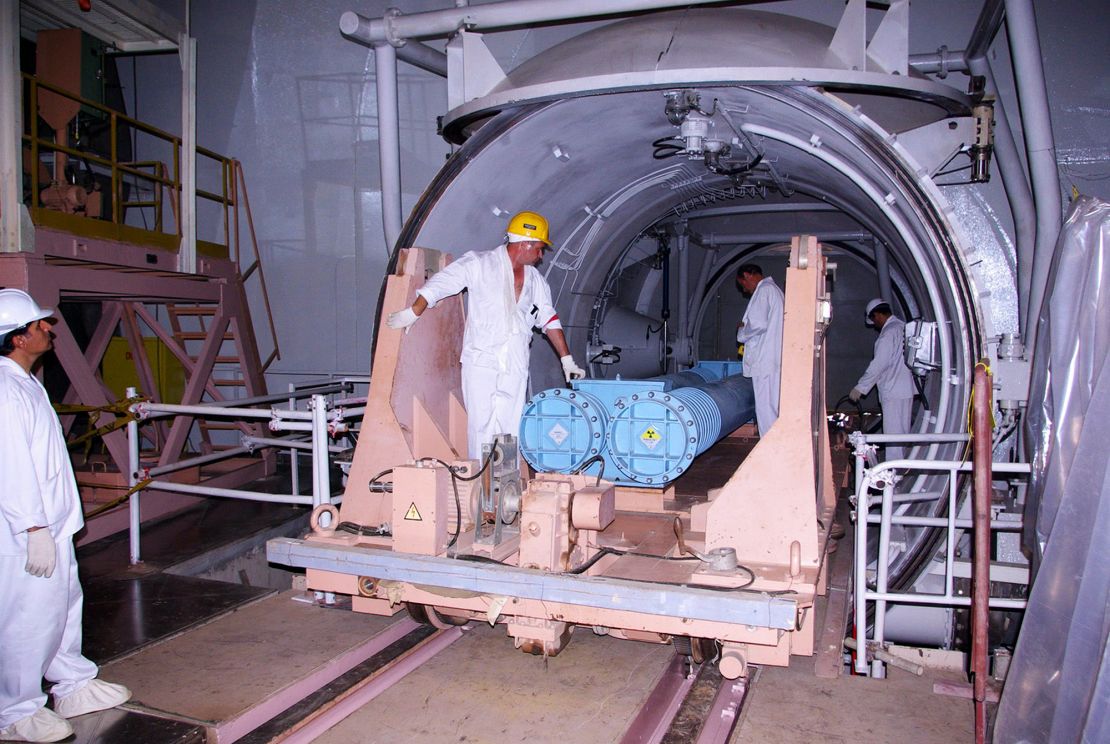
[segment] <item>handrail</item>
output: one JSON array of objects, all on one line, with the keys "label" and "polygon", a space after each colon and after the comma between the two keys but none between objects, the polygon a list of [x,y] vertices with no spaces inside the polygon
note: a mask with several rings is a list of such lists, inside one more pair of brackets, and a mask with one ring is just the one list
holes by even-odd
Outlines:
[{"label": "handrail", "polygon": [[[156,211],[153,232],[181,236],[182,230],[178,219],[182,189],[181,166],[182,138],[53,84],[23,72],[22,76],[28,86],[28,99],[33,115],[28,117],[28,128],[21,135],[21,140],[30,151],[32,164],[30,177],[34,208],[41,208],[42,191],[45,187],[40,178],[41,153],[78,159],[87,164],[107,171],[110,178],[112,211],[103,220],[119,225],[126,225],[126,210],[130,208],[152,208]],[[53,130],[41,131],[38,113],[38,100],[45,93],[67,99],[99,113],[108,124],[110,143],[108,156],[55,141]],[[234,191],[230,187],[232,166],[230,158],[203,147],[196,147],[197,155],[212,161],[219,166],[219,190],[195,189],[196,197],[221,207],[223,222],[223,246],[232,251],[230,227],[233,212],[237,207]],[[165,143],[172,150],[172,167],[158,161],[120,161],[116,152],[120,124]],[[125,178],[141,189],[140,183],[149,184],[155,194],[152,199],[124,200]],[[164,229],[162,188],[169,188],[173,196],[169,203],[174,216],[174,227],[171,232]],[[153,172],[142,170],[143,166],[153,168]],[[140,230],[149,228],[129,226]]]},{"label": "handrail", "polygon": [[239,267],[243,283],[257,270],[263,303],[271,335],[273,350],[260,367],[264,373],[274,361],[281,359],[280,348],[261,257],[254,225],[243,167],[239,160],[231,159],[228,175],[230,179],[229,188],[239,204],[239,189],[242,189],[241,203],[245,213],[254,259],[244,271],[239,246],[239,209],[234,210],[235,226],[235,250],[234,259]]},{"label": "handrail", "polygon": [[[965,530],[970,522],[956,518],[958,496],[957,473],[973,472],[973,464],[968,461],[948,461],[897,459],[876,465],[857,475],[854,555],[855,637],[858,649],[855,665],[856,673],[868,674],[869,666],[864,650],[870,645],[880,646],[884,643],[885,617],[887,603],[923,604],[955,607],[971,605],[970,597],[953,595],[955,551],[959,531]],[[891,591],[888,580],[891,528],[896,525],[917,526],[933,525],[945,530],[945,589],[943,594],[934,594]],[[894,500],[894,489],[898,478],[895,471],[948,472],[947,516],[934,519],[925,519],[894,513],[901,504]],[[877,522],[880,526],[874,590],[867,587],[868,541],[868,525],[877,521],[870,511],[877,502],[882,507]],[[1014,477],[1028,476],[1032,469],[1028,463],[993,462],[991,466],[992,474]],[[1026,606],[1025,600],[991,597],[988,606],[1003,609],[1020,609]],[[997,531],[1020,529],[1022,522],[1015,520],[990,524],[990,530]],[[872,638],[867,638],[867,602],[875,602]],[[869,664],[872,676],[882,677],[884,673],[882,661],[873,661]],[[871,498],[870,489],[881,489],[881,498]],[[857,455],[857,468],[861,465],[862,456]]]},{"label": "handrail", "polygon": [[[329,395],[348,391],[344,382],[319,382],[312,386],[280,396],[290,399],[291,409],[276,408],[261,409],[238,406],[182,405],[138,401],[127,408],[133,417],[127,424],[129,463],[129,491],[125,497],[129,502],[130,529],[129,534],[130,560],[133,565],[141,561],[141,534],[140,501],[144,490],[168,491],[203,496],[225,497],[318,507],[338,502],[331,494],[330,473],[331,454],[337,449],[329,445],[330,437],[351,431],[352,424],[363,417],[366,408],[341,408]],[[273,447],[300,447],[305,443],[277,438],[245,437],[239,447],[194,457],[152,468],[143,467],[140,461],[140,423],[164,416],[183,413],[199,417],[234,418],[249,420],[270,419],[269,430],[276,432],[311,432],[309,441],[313,464],[312,494],[300,495],[295,454],[293,468],[293,494],[269,494],[243,490],[176,483],[154,479],[186,468],[214,462],[258,449]],[[308,398],[307,410],[295,410],[293,398]],[[136,397],[136,388],[127,388],[127,396]],[[274,396],[263,396],[253,401],[257,403]]]}]

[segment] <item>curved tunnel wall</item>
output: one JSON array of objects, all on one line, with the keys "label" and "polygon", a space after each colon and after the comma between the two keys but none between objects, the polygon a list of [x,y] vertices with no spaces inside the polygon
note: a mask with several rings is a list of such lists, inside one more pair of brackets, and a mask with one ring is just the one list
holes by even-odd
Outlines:
[{"label": "curved tunnel wall", "polygon": [[[602,291],[629,245],[651,225],[676,215],[674,209],[714,184],[700,162],[652,160],[651,141],[674,131],[664,117],[662,93],[650,90],[581,97],[534,105],[496,116],[461,148],[423,197],[407,227],[401,244],[434,246],[454,253],[496,246],[508,216],[517,209],[538,209],[549,217],[558,248],[543,265],[575,355],[583,356],[597,311],[608,299]],[[927,429],[944,430],[960,426],[972,360],[980,354],[984,337],[999,332],[963,256],[969,250],[939,190],[918,173],[890,136],[836,97],[806,88],[743,86],[698,89],[703,97],[716,97],[757,140],[795,192],[788,200],[772,190],[761,200],[803,205],[822,200],[836,209],[788,221],[779,231],[822,233],[836,216],[838,230],[846,217],[888,245],[893,266],[906,283],[907,299],[926,317],[941,322],[946,373],[934,379],[935,419],[924,423]],[[553,356],[539,340],[533,358],[533,391],[558,384],[558,370]],[[747,229],[744,218],[724,216],[712,228],[742,234]],[[747,199],[713,201],[714,206],[755,202]],[[869,338],[859,353],[870,354]]]}]

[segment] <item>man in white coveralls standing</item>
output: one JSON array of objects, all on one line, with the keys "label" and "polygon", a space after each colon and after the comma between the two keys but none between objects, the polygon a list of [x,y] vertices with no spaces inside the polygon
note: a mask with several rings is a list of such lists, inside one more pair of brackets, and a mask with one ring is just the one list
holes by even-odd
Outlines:
[{"label": "man in white coveralls standing", "polygon": [[560,358],[566,382],[584,377],[586,373],[573,361],[545,279],[534,266],[542,259],[543,250],[550,246],[548,221],[537,213],[525,211],[514,216],[509,222],[504,242],[492,251],[469,251],[432,276],[419,291],[411,307],[389,314],[388,327],[403,330],[414,324],[423,312],[444,299],[468,289],[468,305],[462,352],[462,388],[468,421],[468,449],[470,458],[481,459],[482,444],[491,442],[496,435],[517,432],[526,396],[532,328],[543,330]]}]

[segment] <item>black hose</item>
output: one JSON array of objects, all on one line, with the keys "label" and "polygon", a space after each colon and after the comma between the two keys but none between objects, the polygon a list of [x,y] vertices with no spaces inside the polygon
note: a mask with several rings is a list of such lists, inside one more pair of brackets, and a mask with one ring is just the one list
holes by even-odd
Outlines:
[{"label": "black hose", "polygon": [[674,136],[668,136],[657,139],[652,142],[653,152],[653,159],[659,160],[675,156],[679,153],[685,150],[685,144],[678,144],[680,139]]},{"label": "black hose", "polygon": [[718,167],[711,168],[716,174],[732,177],[747,174],[757,167],[764,157],[761,153],[747,163],[733,168],[725,169]]},{"label": "black hose", "polygon": [[491,463],[498,446],[498,439],[494,437],[493,443],[482,467],[474,474],[470,476],[460,476],[445,462],[439,458],[429,457],[421,458],[417,461],[430,461],[438,463],[445,468],[451,477],[456,510],[456,525],[450,541],[446,547],[448,551],[455,545],[461,531],[462,516],[461,511],[461,501],[457,485],[458,481],[468,482],[476,480],[484,473]]}]

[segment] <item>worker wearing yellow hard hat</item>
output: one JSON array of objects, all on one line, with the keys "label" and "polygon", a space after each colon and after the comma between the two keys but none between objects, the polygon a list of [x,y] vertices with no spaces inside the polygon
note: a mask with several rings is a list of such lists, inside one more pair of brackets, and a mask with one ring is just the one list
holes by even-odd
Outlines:
[{"label": "worker wearing yellow hard hat", "polygon": [[506,232],[511,241],[515,238],[517,242],[522,242],[520,238],[540,241],[550,248],[552,244],[549,238],[549,225],[547,219],[535,212],[525,211],[517,214],[510,220]]},{"label": "worker wearing yellow hard hat", "polygon": [[534,266],[541,261],[544,249],[551,246],[548,220],[534,211],[520,211],[509,220],[503,242],[493,250],[467,252],[431,277],[420,290],[412,306],[390,314],[386,323],[393,329],[409,329],[426,309],[467,289],[468,307],[461,359],[463,396],[468,418],[468,449],[471,458],[481,458],[482,445],[503,434],[516,434],[525,401],[529,372],[530,349],[533,327],[543,331],[558,354],[566,382],[584,377],[586,373],[575,363],[553,304],[549,284]]}]

